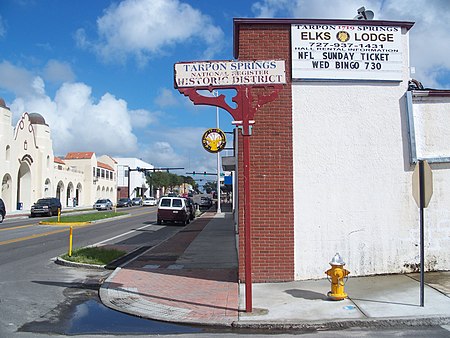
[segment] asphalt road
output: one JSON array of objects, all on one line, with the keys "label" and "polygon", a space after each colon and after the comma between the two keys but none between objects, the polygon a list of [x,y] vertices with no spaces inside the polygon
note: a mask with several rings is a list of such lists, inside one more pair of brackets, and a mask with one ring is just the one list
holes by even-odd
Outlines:
[{"label": "asphalt road", "polygon": [[[46,218],[26,218],[22,219],[7,219],[0,226],[0,337],[10,337],[22,331],[33,332],[33,327],[45,332],[63,333],[68,320],[75,305],[92,297],[96,297],[98,286],[112,271],[80,268],[72,268],[55,264],[53,259],[68,251],[69,240],[69,226],[39,226],[38,222]],[[143,245],[152,246],[169,237],[180,229],[175,226],[156,226],[156,207],[134,207],[120,210],[129,212],[129,216],[122,216],[116,219],[103,221],[80,227],[75,227],[73,233],[74,248],[92,245],[99,243],[138,247]]]},{"label": "asphalt road", "polygon": [[[69,328],[73,320],[87,314],[79,312],[98,301],[98,289],[101,283],[113,271],[96,269],[73,268],[55,264],[54,258],[68,251],[69,227],[42,226],[37,223],[45,218],[26,219],[8,219],[0,225],[0,337],[65,337],[74,334],[78,337],[93,337],[78,333],[77,328]],[[121,210],[130,212],[128,216],[100,222],[87,226],[74,228],[74,247],[81,247],[101,243],[128,247],[153,246],[171,236],[182,228],[178,226],[159,226],[155,224],[156,218],[156,207],[135,207]],[[195,333],[181,329],[180,333],[173,335],[166,333],[165,337],[240,337],[244,336],[261,337],[292,337],[300,335],[307,337],[406,337],[450,337],[449,327],[414,327],[375,329],[367,329],[355,328],[346,330],[328,331],[279,332],[237,331],[232,329],[204,328]],[[142,325],[142,332],[135,334],[124,334],[119,331],[107,330],[94,336],[99,337],[127,337],[140,336],[146,332],[145,336],[152,336],[156,326],[146,320],[137,318],[121,317],[120,313],[113,313],[97,308],[97,312],[86,315],[93,318],[93,322],[100,322],[100,315],[106,316],[106,322],[116,319],[133,326]]]}]

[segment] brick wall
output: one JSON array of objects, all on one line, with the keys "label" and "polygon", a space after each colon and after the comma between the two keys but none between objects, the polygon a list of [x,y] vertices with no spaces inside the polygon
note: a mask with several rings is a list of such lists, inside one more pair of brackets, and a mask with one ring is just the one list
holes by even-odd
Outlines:
[{"label": "brick wall", "polygon": [[[239,39],[239,60],[265,60],[282,59],[286,60],[286,77],[288,82],[279,93],[278,98],[259,109],[256,114],[250,144],[251,223],[252,227],[252,276],[254,282],[265,282],[290,281],[294,279],[294,218],[293,195],[293,163],[292,140],[292,112],[290,44],[290,25],[270,25],[249,24],[240,26],[239,33],[235,38]],[[244,201],[242,139],[240,135],[239,146],[239,234],[239,277],[241,281],[245,281],[244,218]],[[253,89],[253,94],[257,93],[259,89]]]},{"label": "brick wall", "polygon": [[128,187],[126,186],[122,187],[118,187],[117,190],[117,200],[119,200],[121,198],[127,198],[128,196]]}]

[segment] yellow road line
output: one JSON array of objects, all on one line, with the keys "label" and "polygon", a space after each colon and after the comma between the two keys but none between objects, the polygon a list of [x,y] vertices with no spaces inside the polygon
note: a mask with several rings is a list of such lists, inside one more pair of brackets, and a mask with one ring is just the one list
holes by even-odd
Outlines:
[{"label": "yellow road line", "polygon": [[[66,228],[53,231],[40,234],[36,234],[24,237],[3,241],[0,242],[0,245],[2,245],[14,243],[27,240],[46,236],[59,233],[70,230],[70,223],[54,223],[50,224],[46,224],[44,225],[59,226],[63,226]],[[35,225],[37,224],[29,224],[31,225],[26,225],[8,228],[2,229],[0,229],[0,231],[17,229],[21,228],[30,227]],[[156,210],[150,212],[146,211],[145,212],[133,215],[128,215],[131,216],[139,216],[147,213],[151,214],[152,213],[156,213]],[[81,226],[92,225],[96,223],[79,224],[82,222],[79,222],[77,226]],[[50,223],[52,222],[47,222]]]},{"label": "yellow road line", "polygon": [[31,239],[42,237],[50,235],[67,231],[69,231],[69,228],[63,228],[65,229],[61,229],[50,232],[48,232],[40,234],[36,234],[24,237],[8,240],[0,242],[0,245],[2,245],[14,243]]},{"label": "yellow road line", "polygon": [[13,230],[24,228],[31,227],[37,224],[30,224],[28,225],[17,226],[13,227],[5,228],[0,229],[0,231]]}]

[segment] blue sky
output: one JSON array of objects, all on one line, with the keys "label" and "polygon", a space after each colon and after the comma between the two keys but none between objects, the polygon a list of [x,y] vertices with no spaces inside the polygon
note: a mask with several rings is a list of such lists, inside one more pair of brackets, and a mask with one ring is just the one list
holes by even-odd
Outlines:
[{"label": "blue sky", "polygon": [[[201,137],[205,129],[216,127],[216,109],[212,107],[199,107],[173,89],[173,67],[175,62],[199,60],[225,60],[233,58],[233,17],[266,17],[352,19],[361,5],[374,11],[376,20],[392,20],[417,22],[410,32],[410,60],[416,72],[411,76],[422,82],[425,87],[450,90],[450,0],[387,0],[383,1],[345,0],[229,0],[225,1],[189,0],[125,0],[121,1],[99,0],[1,0],[0,5],[0,95],[14,114],[14,124],[23,112],[38,112],[45,118],[51,129],[55,156],[62,156],[71,151],[94,151],[98,155],[106,154],[115,157],[136,157],[159,167],[185,167],[178,174],[194,171],[216,172],[216,156],[205,151],[201,145]],[[232,131],[231,119],[226,111],[220,111],[220,128],[225,131]]]}]

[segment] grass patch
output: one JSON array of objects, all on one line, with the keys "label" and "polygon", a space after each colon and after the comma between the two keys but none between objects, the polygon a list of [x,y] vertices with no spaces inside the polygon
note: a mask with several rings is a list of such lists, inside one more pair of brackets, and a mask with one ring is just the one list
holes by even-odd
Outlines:
[{"label": "grass patch", "polygon": [[89,247],[87,248],[81,248],[73,250],[72,254],[73,255],[69,257],[67,253],[60,257],[65,260],[79,263],[101,265],[106,265],[118,258],[119,258],[127,253],[121,250],[113,249],[109,249],[98,247]]},{"label": "grass patch", "polygon": [[[125,212],[116,212],[108,211],[110,212],[104,211],[106,212],[99,212],[87,213],[71,215],[61,215],[60,220],[61,223],[66,222],[87,222],[99,220],[104,219],[111,218],[128,214]],[[57,217],[53,217],[48,220],[48,221],[55,222],[57,222]]]}]

